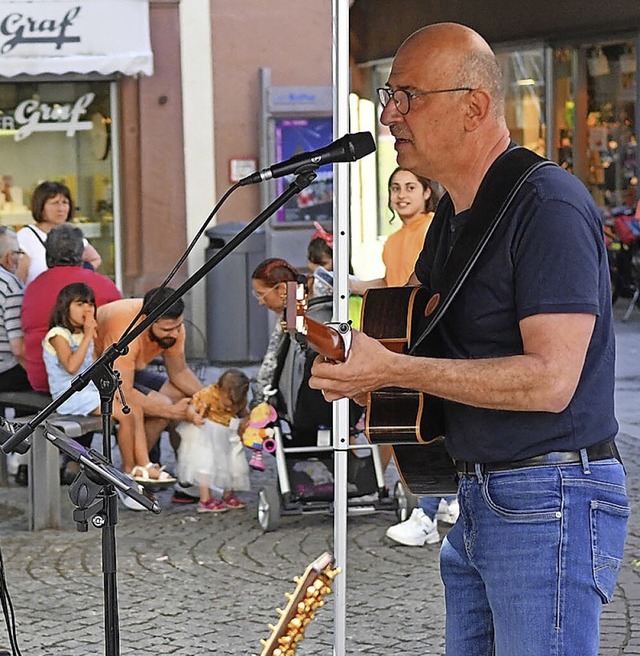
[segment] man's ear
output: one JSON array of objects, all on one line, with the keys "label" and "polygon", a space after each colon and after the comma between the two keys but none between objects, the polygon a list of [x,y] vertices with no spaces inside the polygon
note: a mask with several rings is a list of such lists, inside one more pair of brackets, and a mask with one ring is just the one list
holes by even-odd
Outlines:
[{"label": "man's ear", "polygon": [[475,130],[485,121],[491,110],[492,99],[486,90],[480,88],[472,91],[468,92],[468,97],[464,120],[465,129],[470,132]]}]

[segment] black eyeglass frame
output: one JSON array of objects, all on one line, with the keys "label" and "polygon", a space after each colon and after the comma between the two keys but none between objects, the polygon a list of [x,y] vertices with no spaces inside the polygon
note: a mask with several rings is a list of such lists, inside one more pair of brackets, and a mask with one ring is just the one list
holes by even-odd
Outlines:
[{"label": "black eyeglass frame", "polygon": [[[475,91],[477,88],[465,87],[459,87],[436,90],[410,90],[401,88],[392,90],[387,87],[381,87],[376,89],[379,100],[383,108],[393,99],[397,111],[403,116],[408,114],[410,110],[410,103],[411,99],[421,96],[444,93],[467,91]],[[397,101],[396,94],[403,94],[406,99],[406,111],[403,111],[400,106],[401,101]]]}]

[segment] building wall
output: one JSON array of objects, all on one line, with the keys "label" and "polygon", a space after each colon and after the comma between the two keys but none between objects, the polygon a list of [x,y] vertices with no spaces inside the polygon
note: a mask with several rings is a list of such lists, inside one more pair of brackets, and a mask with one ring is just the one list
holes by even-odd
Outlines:
[{"label": "building wall", "polygon": [[[123,293],[128,296],[138,296],[161,283],[182,254],[186,246],[184,165],[182,127],[182,109],[178,1],[152,0],[150,7],[151,42],[154,55],[154,74],[147,78],[124,78],[120,85],[122,236]],[[186,266],[179,273],[173,286],[185,280]]]},{"label": "building wall", "polygon": [[421,26],[443,21],[461,22],[477,30],[491,43],[525,39],[547,39],[562,40],[636,29],[640,27],[640,4],[634,0],[609,0],[605,2],[585,2],[581,0],[538,0],[533,7],[511,0],[392,0],[355,0],[351,10],[351,29],[354,34],[352,41],[356,61],[361,62],[390,57],[406,37]]},{"label": "building wall", "polygon": [[[212,41],[214,88],[215,172],[218,197],[230,186],[229,161],[233,158],[258,158],[260,105],[259,68],[272,68],[272,83],[277,86],[290,85],[330,85],[332,81],[332,3],[324,0],[279,0],[275,2],[260,0],[211,0]],[[254,186],[237,190],[224,205],[218,216],[218,223],[251,220],[259,211],[259,188]],[[268,165],[272,162],[259,162],[260,167]]]}]

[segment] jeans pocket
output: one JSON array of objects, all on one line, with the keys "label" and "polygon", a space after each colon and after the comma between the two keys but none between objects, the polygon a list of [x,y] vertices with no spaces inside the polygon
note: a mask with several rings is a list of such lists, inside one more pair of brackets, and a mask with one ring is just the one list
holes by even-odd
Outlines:
[{"label": "jeans pocket", "polygon": [[[561,483],[558,473],[552,468],[529,468],[507,472],[491,473],[485,476],[483,487],[483,495],[488,507],[496,514],[507,521],[518,522],[537,522],[558,521],[561,515],[562,505]],[[540,494],[543,489],[545,494]]]},{"label": "jeans pocket", "polygon": [[596,588],[603,599],[604,603],[609,603],[613,597],[615,585],[622,562],[627,522],[631,511],[628,507],[601,501],[593,500],[590,511],[593,574]]}]

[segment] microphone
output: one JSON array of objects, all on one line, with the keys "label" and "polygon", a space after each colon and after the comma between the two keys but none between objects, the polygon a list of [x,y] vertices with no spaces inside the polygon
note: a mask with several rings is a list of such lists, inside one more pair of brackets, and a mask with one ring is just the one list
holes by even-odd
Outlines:
[{"label": "microphone", "polygon": [[303,167],[308,166],[318,167],[322,165],[337,162],[350,162],[355,161],[375,151],[375,143],[371,132],[360,132],[352,134],[348,134],[328,145],[315,151],[299,153],[285,161],[260,170],[244,178],[238,184],[242,186],[257,183],[271,179],[293,174]]}]

